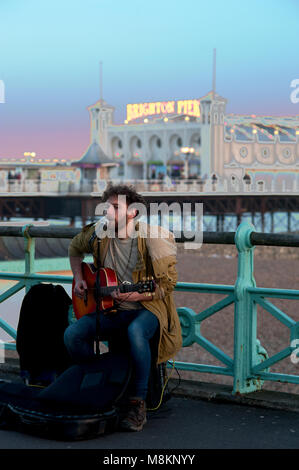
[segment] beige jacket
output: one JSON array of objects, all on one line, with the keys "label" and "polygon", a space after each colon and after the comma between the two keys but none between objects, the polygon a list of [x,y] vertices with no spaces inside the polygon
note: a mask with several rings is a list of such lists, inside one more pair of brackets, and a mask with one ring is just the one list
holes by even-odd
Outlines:
[{"label": "beige jacket", "polygon": [[[160,334],[157,363],[164,362],[171,358],[173,358],[182,346],[182,339],[180,323],[173,297],[173,290],[177,281],[177,272],[175,267],[176,261],[176,253],[177,249],[174,237],[172,233],[163,228],[151,226],[139,221],[136,225],[136,230],[138,230],[138,260],[133,275],[133,282],[136,283],[148,275],[152,275],[156,281],[160,291],[154,294],[154,300],[141,302],[144,307],[156,315],[159,320],[160,326]],[[69,248],[69,256],[78,256],[82,257],[85,253],[91,253],[94,258],[94,264],[97,265],[97,237],[90,243],[95,230],[94,223],[84,227],[81,232],[74,237],[71,242]],[[106,237],[101,239],[100,248],[100,256],[101,264],[103,264],[111,238]],[[150,255],[150,268],[148,272],[146,270],[146,262]],[[156,231],[155,233],[158,237],[150,237],[149,235],[152,228]]]}]

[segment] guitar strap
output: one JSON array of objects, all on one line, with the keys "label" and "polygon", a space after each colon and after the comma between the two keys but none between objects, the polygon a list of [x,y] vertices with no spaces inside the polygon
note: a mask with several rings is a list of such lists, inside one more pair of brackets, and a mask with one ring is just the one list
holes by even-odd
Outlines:
[{"label": "guitar strap", "polygon": [[96,230],[95,230],[90,238],[88,242],[88,247],[89,245],[90,252],[92,252],[93,243],[96,237],[97,237]]}]

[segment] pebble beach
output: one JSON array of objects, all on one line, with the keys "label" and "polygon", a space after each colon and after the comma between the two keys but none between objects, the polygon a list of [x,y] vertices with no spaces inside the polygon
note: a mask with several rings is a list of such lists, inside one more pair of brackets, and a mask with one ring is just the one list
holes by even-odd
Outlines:
[{"label": "pebble beach", "polygon": [[[185,250],[181,244],[178,248],[178,262],[177,266],[179,282],[193,282],[215,284],[234,285],[237,277],[238,265],[237,251],[234,245],[203,245],[199,250]],[[255,247],[254,264],[254,275],[257,287],[261,287],[285,289],[299,289],[299,249],[286,247],[261,247]],[[232,305],[204,320],[201,325],[201,334],[233,359],[234,339],[234,306]],[[257,315],[257,337],[270,357],[290,345],[290,330],[270,314],[258,306]],[[191,308],[198,313],[222,299],[223,295],[197,293],[175,292],[176,307],[183,306]],[[198,345],[194,343],[192,346],[182,349],[176,357],[176,361],[182,361],[223,366],[220,362]],[[228,376],[193,372],[179,371],[180,377],[207,382],[233,384],[233,378]],[[293,319],[299,322],[299,300],[272,299],[272,303]],[[292,364],[290,356],[271,367],[271,372],[299,375],[299,364]],[[263,387],[265,389],[293,393],[299,393],[299,385],[269,381],[265,381]],[[174,370],[173,377],[177,379],[177,374]]]}]

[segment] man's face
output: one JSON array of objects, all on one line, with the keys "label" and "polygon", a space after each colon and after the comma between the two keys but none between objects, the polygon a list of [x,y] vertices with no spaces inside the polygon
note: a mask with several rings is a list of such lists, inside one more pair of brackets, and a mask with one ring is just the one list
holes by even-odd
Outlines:
[{"label": "man's face", "polygon": [[128,218],[126,196],[122,195],[112,196],[107,201],[109,205],[106,214],[109,221],[114,222],[115,226],[115,230],[121,231],[120,230],[126,227]]}]

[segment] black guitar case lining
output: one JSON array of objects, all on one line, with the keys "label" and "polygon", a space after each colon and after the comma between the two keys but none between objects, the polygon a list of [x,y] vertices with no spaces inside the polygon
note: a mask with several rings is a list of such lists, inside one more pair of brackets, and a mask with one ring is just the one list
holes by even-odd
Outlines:
[{"label": "black guitar case lining", "polygon": [[4,382],[0,383],[0,428],[14,430],[37,435],[41,437],[59,440],[68,440],[89,439],[117,429],[119,417],[117,404],[123,395],[128,385],[131,373],[131,366],[128,356],[112,353],[104,353],[92,363],[73,366],[68,369],[52,384],[42,389],[38,387],[29,386],[19,383],[10,383]]}]

